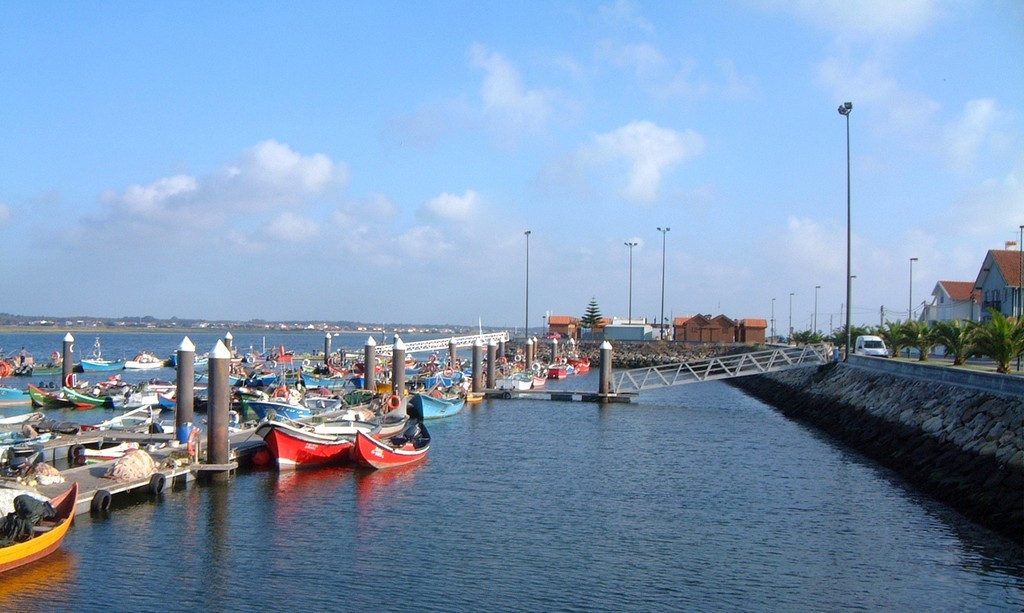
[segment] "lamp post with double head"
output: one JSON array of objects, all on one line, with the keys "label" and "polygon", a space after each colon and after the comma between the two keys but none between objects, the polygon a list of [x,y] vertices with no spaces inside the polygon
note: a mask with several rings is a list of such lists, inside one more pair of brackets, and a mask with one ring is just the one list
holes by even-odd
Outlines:
[{"label": "lamp post with double head", "polygon": [[660,339],[664,341],[665,335],[664,304],[665,300],[665,280],[666,258],[666,237],[667,233],[671,229],[668,227],[663,228],[659,227],[656,229],[663,234],[663,250],[662,269],[661,290],[660,333]]},{"label": "lamp post with double head", "polygon": [[629,248],[629,270],[628,303],[628,324],[631,325],[632,323],[631,307],[632,303],[632,258],[633,248],[638,245],[638,242],[632,241],[628,241],[623,244]]},{"label": "lamp post with double head", "polygon": [[813,334],[817,334],[818,330],[817,325],[818,301],[818,290],[822,287],[819,285],[815,286],[814,305],[813,330]]},{"label": "lamp post with double head", "polygon": [[849,117],[853,107],[852,102],[845,102],[838,107],[838,112],[846,118],[846,140],[847,182],[847,239],[846,306],[846,352],[843,360],[849,359],[851,345],[851,295],[852,291],[851,264],[851,184],[850,161],[850,130]]}]

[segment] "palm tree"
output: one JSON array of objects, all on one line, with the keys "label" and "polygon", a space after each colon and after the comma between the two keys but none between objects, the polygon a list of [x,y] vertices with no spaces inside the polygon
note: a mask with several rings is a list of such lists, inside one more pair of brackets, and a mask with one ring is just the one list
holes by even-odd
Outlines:
[{"label": "palm tree", "polygon": [[947,321],[939,321],[934,324],[935,338],[935,344],[944,346],[946,354],[953,357],[953,366],[963,365],[971,354],[974,331],[976,326],[971,323],[966,323],[959,319]]},{"label": "palm tree", "polygon": [[878,328],[877,332],[884,340],[892,353],[892,357],[898,357],[900,350],[907,346],[902,331],[904,324],[899,320],[894,321],[886,321],[884,326]]},{"label": "palm tree", "polygon": [[1024,324],[1012,317],[1008,317],[992,308],[990,320],[984,324],[977,326],[974,336],[973,351],[972,355],[978,355],[987,356],[995,361],[997,365],[997,373],[1009,373],[1011,360],[1024,352]]},{"label": "palm tree", "polygon": [[908,320],[901,326],[901,334],[906,346],[919,349],[919,361],[926,361],[928,355],[936,344],[934,332],[930,326],[925,322],[914,320]]}]

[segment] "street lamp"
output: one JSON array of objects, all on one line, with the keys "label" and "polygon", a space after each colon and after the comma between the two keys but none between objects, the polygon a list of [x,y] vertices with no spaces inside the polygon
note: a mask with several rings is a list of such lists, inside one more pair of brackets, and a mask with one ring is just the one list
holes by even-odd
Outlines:
[{"label": "street lamp", "polygon": [[624,243],[629,249],[629,286],[628,309],[628,325],[632,324],[631,308],[632,296],[632,258],[633,248],[638,245],[638,242],[630,242],[628,241]]},{"label": "street lamp", "polygon": [[838,112],[846,118],[847,195],[847,284],[846,301],[847,305],[846,322],[846,353],[843,360],[847,360],[850,353],[851,343],[850,333],[851,325],[851,295],[852,291],[851,266],[851,186],[850,163],[850,136],[849,117],[853,107],[852,102],[845,102],[838,107]]},{"label": "street lamp", "polygon": [[908,322],[912,319],[913,315],[912,314],[913,310],[912,303],[912,295],[913,273],[913,263],[919,260],[917,257],[911,257],[910,260],[910,281],[908,299]]},{"label": "street lamp", "polygon": [[776,298],[772,297],[771,302],[771,342],[775,342],[775,302]]},{"label": "street lamp", "polygon": [[787,344],[791,344],[793,332],[792,319],[792,300],[795,293],[791,292],[789,294],[789,320]]},{"label": "street lamp", "polygon": [[529,338],[529,324],[528,326],[529,318],[529,238],[532,231],[528,230],[523,233],[526,237],[526,284],[525,317],[525,327],[524,332],[525,338]]},{"label": "street lamp", "polygon": [[663,341],[665,336],[664,313],[665,289],[666,236],[666,235],[670,228],[668,227],[663,228],[659,227],[656,229],[663,234],[663,255],[662,268],[661,291],[661,304],[660,321],[661,323],[660,336]]},{"label": "street lamp", "polygon": [[821,286],[815,286],[814,303],[813,333],[817,335],[817,323],[818,301],[818,291]]}]

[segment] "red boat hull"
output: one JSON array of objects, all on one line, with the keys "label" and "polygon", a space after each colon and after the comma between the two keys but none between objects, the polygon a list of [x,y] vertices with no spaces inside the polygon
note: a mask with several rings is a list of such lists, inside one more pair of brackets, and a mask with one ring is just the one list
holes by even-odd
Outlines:
[{"label": "red boat hull", "polygon": [[353,460],[358,463],[378,469],[405,465],[414,463],[424,459],[429,449],[429,444],[419,449],[413,449],[410,444],[400,448],[395,448],[382,441],[369,436],[361,432],[356,435],[356,442],[352,454]]},{"label": "red boat hull", "polygon": [[563,367],[553,366],[549,368],[548,375],[548,379],[566,379],[568,376],[568,371]]},{"label": "red boat hull", "polygon": [[302,432],[272,422],[261,425],[257,432],[262,437],[280,469],[294,469],[300,467],[312,467],[346,463],[351,460],[351,454],[355,442],[349,437],[318,440],[314,437],[304,436]]}]

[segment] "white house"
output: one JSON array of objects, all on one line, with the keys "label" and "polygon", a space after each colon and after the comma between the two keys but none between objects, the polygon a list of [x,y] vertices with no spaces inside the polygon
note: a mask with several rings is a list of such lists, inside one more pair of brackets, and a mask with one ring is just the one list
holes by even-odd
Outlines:
[{"label": "white house", "polygon": [[981,305],[981,321],[987,321],[990,317],[989,310],[993,309],[1007,316],[1015,316],[1021,313],[1021,295],[1022,261],[1024,254],[1018,250],[989,250],[986,256],[974,285],[974,290],[980,293]]},{"label": "white house", "polygon": [[933,299],[931,304],[927,306],[922,316],[922,320],[930,324],[940,321],[960,320],[978,322],[981,314],[980,293],[975,291],[973,281],[939,281],[933,290],[932,295]]}]

